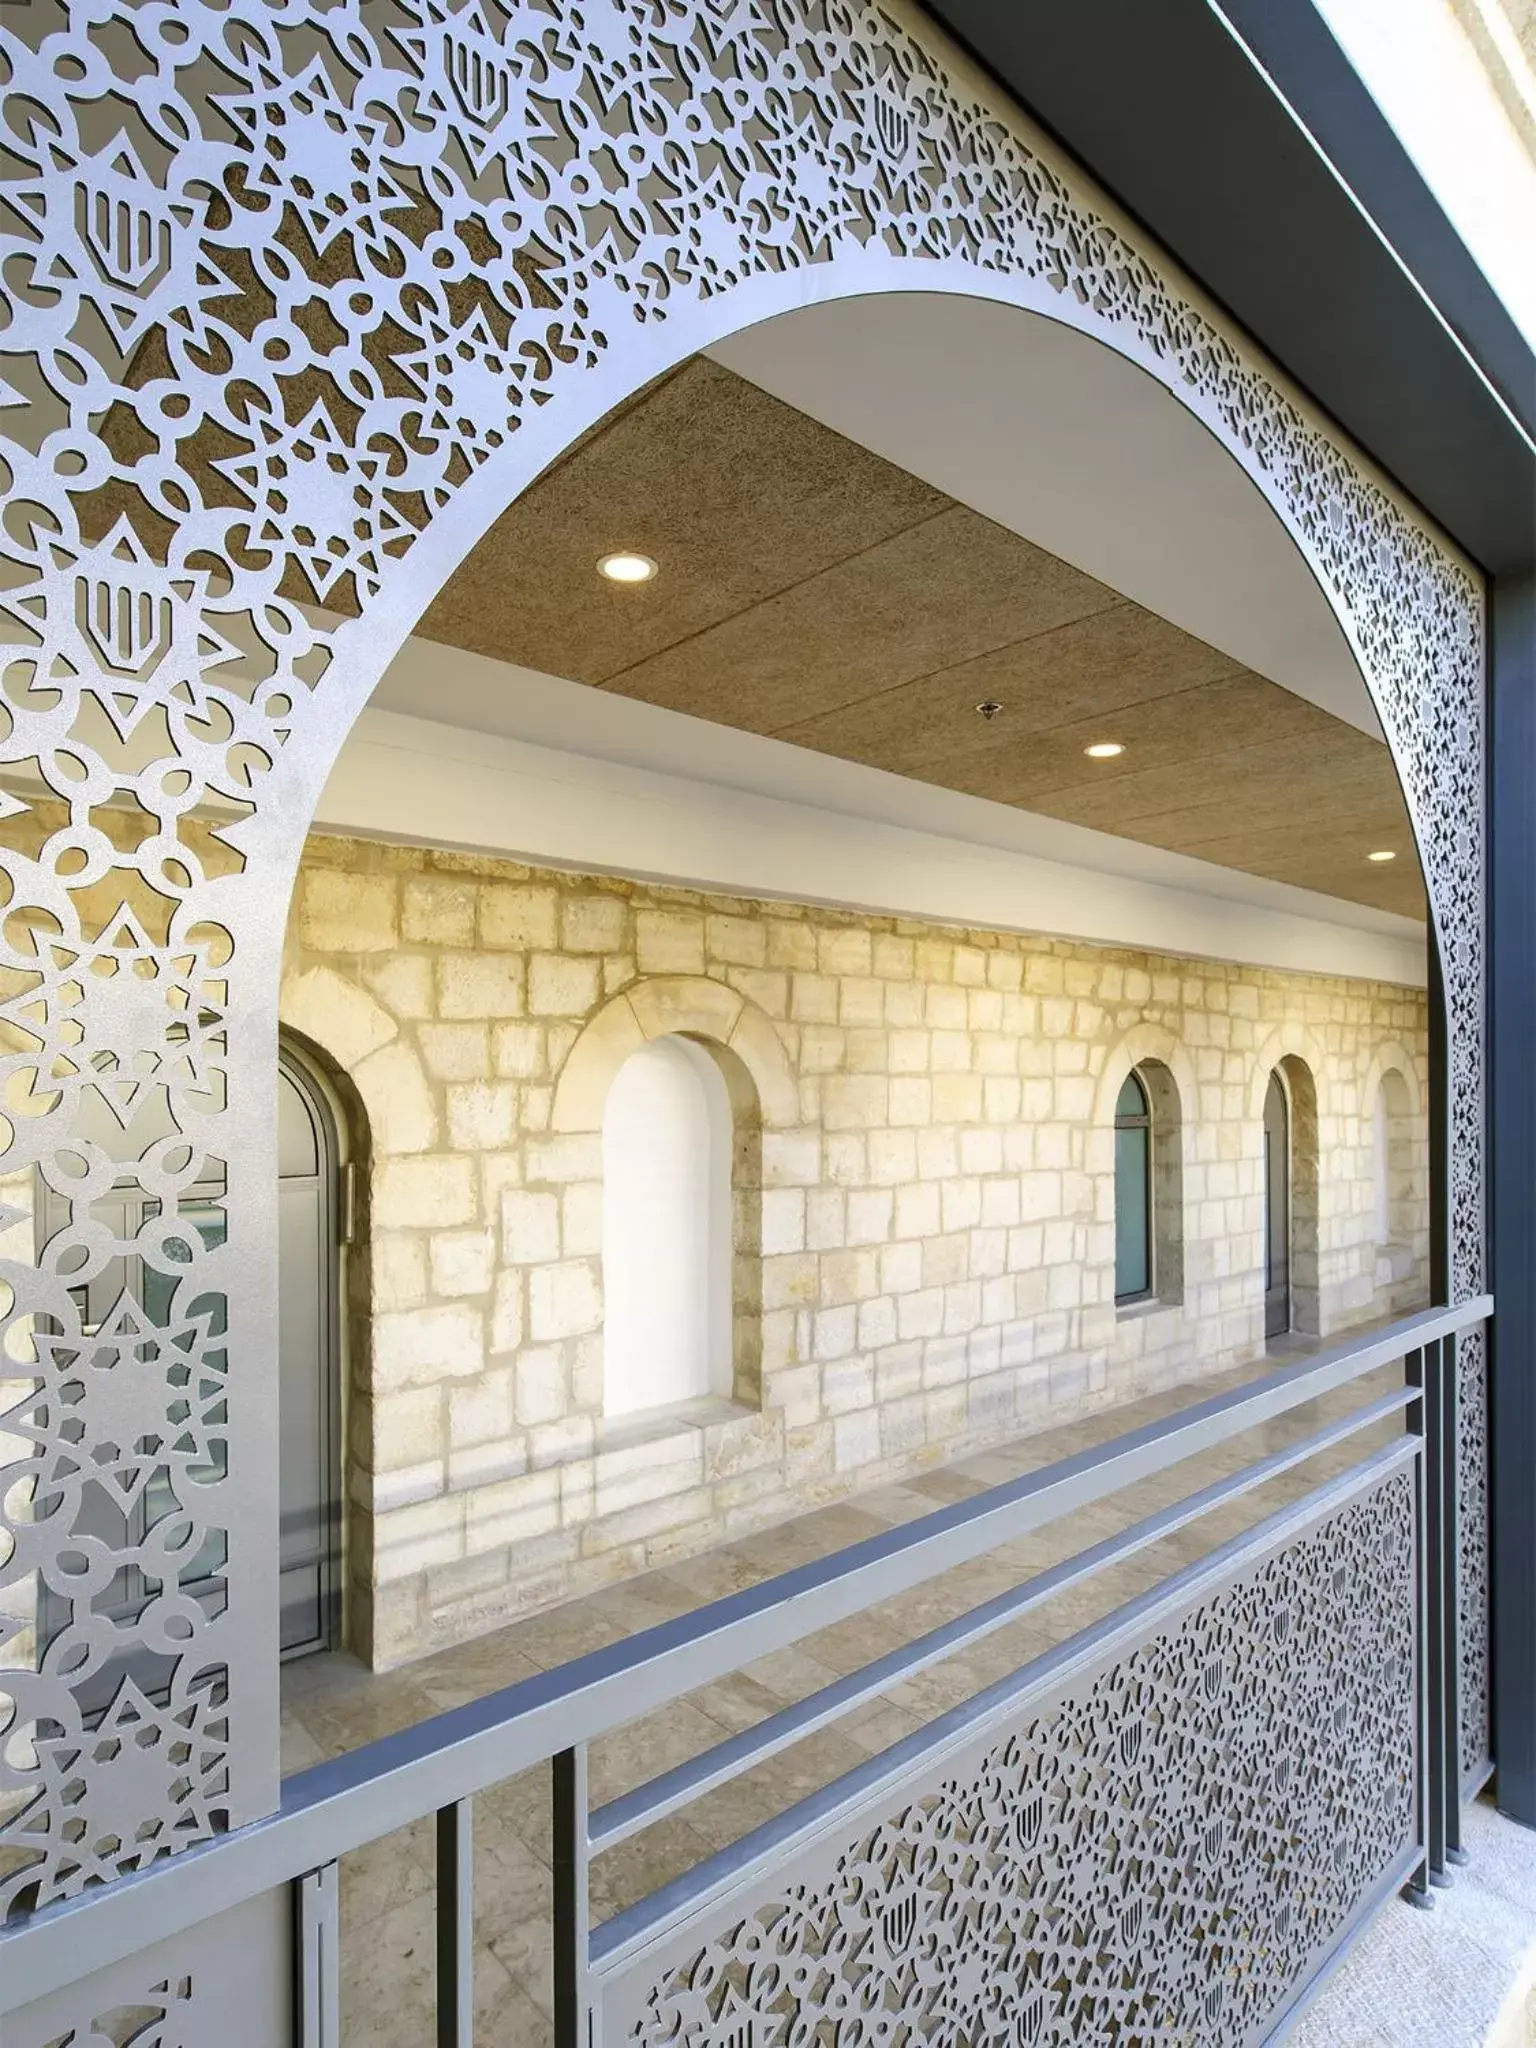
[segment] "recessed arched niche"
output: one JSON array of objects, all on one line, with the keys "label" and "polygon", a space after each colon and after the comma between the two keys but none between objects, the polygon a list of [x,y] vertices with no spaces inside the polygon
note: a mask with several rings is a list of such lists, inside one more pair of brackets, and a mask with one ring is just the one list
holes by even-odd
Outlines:
[{"label": "recessed arched niche", "polygon": [[609,1089],[602,1125],[603,1163],[604,1413],[613,1418],[733,1392],[732,1107],[724,1076],[709,1051],[696,1041],[674,1033],[646,1043],[624,1060]]}]

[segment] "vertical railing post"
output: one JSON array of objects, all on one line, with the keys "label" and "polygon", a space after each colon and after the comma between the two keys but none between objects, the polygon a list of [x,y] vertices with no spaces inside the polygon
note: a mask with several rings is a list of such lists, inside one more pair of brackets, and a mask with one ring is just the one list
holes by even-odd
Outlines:
[{"label": "vertical railing post", "polygon": [[1461,1825],[1461,1603],[1459,1513],[1459,1450],[1460,1440],[1458,1335],[1443,1339],[1441,1375],[1441,1524],[1444,1585],[1443,1631],[1444,1687],[1445,1828],[1446,1858],[1451,1866],[1465,1862]]},{"label": "vertical railing post", "polygon": [[1413,1467],[1414,1490],[1415,1578],[1418,1641],[1415,1676],[1418,1746],[1418,1807],[1424,1856],[1405,1885],[1403,1895],[1410,1903],[1426,1908],[1433,1906],[1432,1882],[1437,1831],[1435,1812],[1437,1778],[1434,1763],[1434,1688],[1431,1665],[1431,1646],[1434,1630],[1430,1583],[1428,1491],[1429,1406],[1426,1383],[1426,1351],[1414,1349],[1404,1359],[1405,1384],[1418,1393],[1407,1410],[1407,1426],[1418,1442]]},{"label": "vertical railing post", "polygon": [[294,1885],[297,1959],[295,2029],[297,2048],[341,2048],[340,1981],[339,1869],[334,1860],[298,1879]]},{"label": "vertical railing post", "polygon": [[1420,1661],[1425,1710],[1422,1721],[1426,1750],[1424,1781],[1427,1880],[1440,1887],[1450,1883],[1450,1865],[1460,1859],[1460,1803],[1457,1622],[1456,1513],[1456,1405],[1454,1340],[1447,1338],[1428,1344],[1405,1361],[1408,1384],[1421,1390],[1421,1399],[1413,1404],[1410,1423],[1420,1438],[1419,1483],[1423,1643]]},{"label": "vertical railing post", "polygon": [[557,1753],[552,1760],[553,1798],[553,1912],[555,2048],[588,2048],[589,1843],[586,1745]]},{"label": "vertical railing post", "polygon": [[474,1905],[473,1800],[467,1797],[439,1809],[436,1818],[436,1993],[438,2048],[474,2048]]},{"label": "vertical railing post", "polygon": [[1444,1537],[1444,1349],[1438,1340],[1426,1346],[1423,1353],[1425,1506],[1424,1539],[1427,1564],[1428,1637],[1425,1657],[1429,1699],[1429,1768],[1428,1857],[1431,1882],[1441,1886],[1450,1882],[1446,1859],[1446,1821],[1448,1797],[1445,1738],[1447,1686],[1446,1639],[1447,1579]]}]

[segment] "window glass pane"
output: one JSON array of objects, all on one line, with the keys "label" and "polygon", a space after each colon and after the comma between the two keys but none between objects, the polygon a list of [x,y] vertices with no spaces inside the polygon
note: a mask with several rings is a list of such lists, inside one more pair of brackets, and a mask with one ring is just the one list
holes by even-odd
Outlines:
[{"label": "window glass pane", "polygon": [[1128,1073],[1117,1098],[1115,1113],[1117,1118],[1143,1117],[1148,1114],[1147,1100],[1139,1076],[1133,1071]]},{"label": "window glass pane", "polygon": [[1147,1292],[1151,1284],[1149,1191],[1149,1130],[1144,1126],[1116,1130],[1115,1205],[1116,1243],[1116,1296],[1121,1298]]}]

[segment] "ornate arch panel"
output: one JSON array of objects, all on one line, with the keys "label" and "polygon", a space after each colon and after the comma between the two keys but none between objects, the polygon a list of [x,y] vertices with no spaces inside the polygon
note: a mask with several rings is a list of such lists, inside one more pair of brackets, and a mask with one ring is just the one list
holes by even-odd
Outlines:
[{"label": "ornate arch panel", "polygon": [[[853,0],[41,0],[0,11],[1,458],[4,464],[3,944],[7,1315],[0,1621],[5,1677],[0,1911],[49,1903],[268,1810],[277,1796],[272,1073],[283,907],[314,799],[351,719],[440,581],[517,489],[622,395],[733,328],[821,297],[915,288],[990,296],[1068,323],[1136,361],[1198,415],[1256,481],[1307,557],[1357,651],[1397,759],[1423,855],[1450,1001],[1456,1294],[1482,1287],[1482,595],[1474,577],[1197,298],[1184,281],[914,16]],[[68,1219],[39,1249],[28,1217],[38,1187]],[[1471,1648],[1467,1723],[1486,1730],[1480,1646]]]}]

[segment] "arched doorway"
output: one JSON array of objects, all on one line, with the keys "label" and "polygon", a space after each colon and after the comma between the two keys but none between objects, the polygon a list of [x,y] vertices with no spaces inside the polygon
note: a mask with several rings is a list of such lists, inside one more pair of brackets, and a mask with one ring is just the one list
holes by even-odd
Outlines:
[{"label": "arched doorway", "polygon": [[341,1604],[341,1287],[343,1162],[340,1119],[324,1079],[296,1045],[286,1037],[281,1041],[278,1078],[279,1400],[279,1513],[281,1654],[285,1660],[334,1646],[339,1639]]},{"label": "arched doorway", "polygon": [[1270,1338],[1287,1333],[1292,1326],[1290,1220],[1291,1160],[1290,1114],[1286,1091],[1278,1070],[1270,1071],[1264,1106],[1265,1257],[1265,1337]]}]

